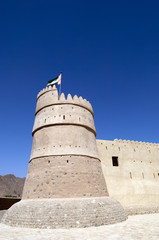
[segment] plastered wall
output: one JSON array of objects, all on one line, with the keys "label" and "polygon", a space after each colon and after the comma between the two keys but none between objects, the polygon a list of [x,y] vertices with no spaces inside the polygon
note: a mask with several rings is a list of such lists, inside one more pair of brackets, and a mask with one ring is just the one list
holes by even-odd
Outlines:
[{"label": "plastered wall", "polygon": [[35,117],[34,125],[32,134],[33,136],[33,143],[31,155],[31,159],[44,156],[57,155],[66,155],[70,154],[79,155],[89,156],[93,157],[98,158],[97,148],[95,139],[96,133],[94,122],[94,118],[93,111],[91,105],[87,100],[80,97],[78,98],[76,95],[72,98],[70,94],[65,98],[64,94],[62,93],[59,100],[57,89],[49,87],[43,90],[39,93],[37,97],[37,101]]},{"label": "plastered wall", "polygon": [[51,198],[92,197],[99,197],[108,196],[105,180],[102,172],[101,163],[99,159],[96,141],[96,132],[94,122],[94,114],[90,103],[85,99],[76,96],[72,97],[69,93],[66,100],[63,92],[59,98],[57,90],[55,87],[47,87],[38,94],[33,131],[32,130],[33,142],[27,177],[25,182],[22,199]]},{"label": "plastered wall", "polygon": [[[97,146],[102,165],[103,173],[106,180],[108,190],[110,197],[117,199],[123,206],[136,205],[159,205],[159,144],[148,143],[129,141],[124,141],[115,139],[117,140],[111,141],[101,140],[97,140]],[[112,157],[118,158],[118,166],[113,166]]]}]

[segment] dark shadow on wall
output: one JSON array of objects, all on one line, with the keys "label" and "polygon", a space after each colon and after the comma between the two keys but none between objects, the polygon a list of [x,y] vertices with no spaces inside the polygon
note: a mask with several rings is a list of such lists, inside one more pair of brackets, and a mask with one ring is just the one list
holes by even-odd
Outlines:
[{"label": "dark shadow on wall", "polygon": [[12,205],[20,201],[22,199],[18,198],[0,198],[0,210],[5,210],[9,209]]}]

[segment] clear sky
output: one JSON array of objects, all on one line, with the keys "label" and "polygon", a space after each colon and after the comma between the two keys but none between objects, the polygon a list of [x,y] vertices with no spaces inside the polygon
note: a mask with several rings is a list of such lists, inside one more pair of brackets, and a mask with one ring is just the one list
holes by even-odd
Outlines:
[{"label": "clear sky", "polygon": [[91,102],[95,113],[95,122],[98,139],[114,140],[115,138],[148,142],[159,142],[159,92],[159,1],[132,1],[82,0],[78,1],[72,0],[47,0],[43,1],[37,0],[7,0],[1,1],[0,12],[0,80],[1,84],[0,101],[0,175],[12,173],[20,177],[26,176],[32,143],[32,138],[31,134],[33,125],[37,93],[46,86],[48,80],[55,77],[62,71],[62,90],[65,94],[80,95]]}]

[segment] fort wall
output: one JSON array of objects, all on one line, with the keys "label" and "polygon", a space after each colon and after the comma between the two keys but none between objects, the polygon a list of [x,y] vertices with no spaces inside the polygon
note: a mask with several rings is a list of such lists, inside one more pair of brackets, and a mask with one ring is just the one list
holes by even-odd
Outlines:
[{"label": "fort wall", "polygon": [[107,183],[107,186],[110,197],[117,199],[124,207],[136,207],[140,212],[140,207],[144,206],[150,209],[156,206],[159,206],[159,144],[154,143],[149,143],[121,140],[116,139],[113,141],[97,140],[97,145],[100,158],[102,165],[103,173]]},{"label": "fort wall", "polygon": [[61,156],[51,156],[34,159],[34,160],[30,162],[29,166],[22,199],[28,199],[65,198],[74,198],[81,197],[85,198],[90,197],[99,197],[108,195],[105,185],[105,182],[99,160],[92,158],[84,156],[71,155]]}]

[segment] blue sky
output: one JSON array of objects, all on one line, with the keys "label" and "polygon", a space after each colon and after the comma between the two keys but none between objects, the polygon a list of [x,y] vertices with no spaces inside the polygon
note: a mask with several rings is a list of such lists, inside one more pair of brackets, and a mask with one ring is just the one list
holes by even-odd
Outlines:
[{"label": "blue sky", "polygon": [[159,98],[158,90],[159,86],[159,1],[99,1],[47,0],[43,1],[39,0],[13,1],[6,0],[1,2],[0,11],[0,76],[1,86],[0,103],[1,113],[0,130],[1,134],[0,151],[0,175],[11,173],[21,177],[26,176],[32,143],[31,133],[33,125],[37,93],[46,86],[47,81],[63,72],[62,85],[62,91],[67,94],[82,96],[91,102],[95,113],[95,122],[98,139],[112,140],[116,138],[149,142],[158,142],[159,130],[158,126],[159,118],[158,108]]}]

